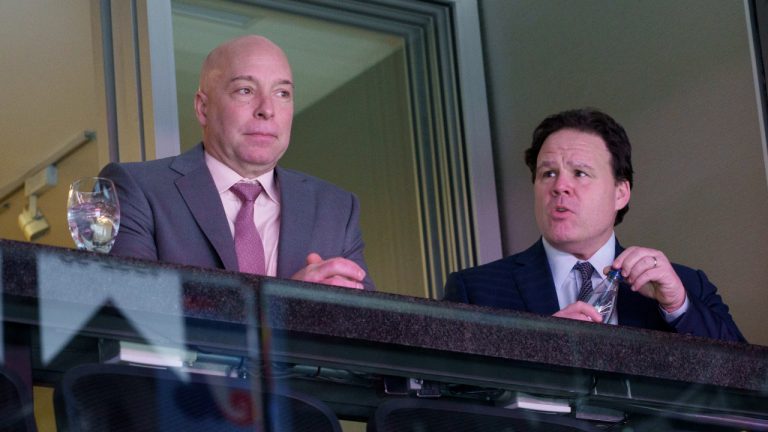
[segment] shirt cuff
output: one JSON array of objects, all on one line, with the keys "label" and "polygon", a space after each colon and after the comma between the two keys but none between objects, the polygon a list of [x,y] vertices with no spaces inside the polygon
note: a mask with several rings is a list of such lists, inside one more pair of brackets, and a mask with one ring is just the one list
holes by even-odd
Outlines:
[{"label": "shirt cuff", "polygon": [[671,313],[670,313],[663,309],[660,305],[659,308],[664,318],[667,323],[672,323],[683,315],[689,308],[689,301],[686,295],[683,305],[677,310]]}]

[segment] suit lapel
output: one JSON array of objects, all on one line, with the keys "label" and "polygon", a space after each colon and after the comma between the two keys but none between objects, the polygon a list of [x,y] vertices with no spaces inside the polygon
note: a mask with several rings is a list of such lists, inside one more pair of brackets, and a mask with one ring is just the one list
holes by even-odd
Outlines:
[{"label": "suit lapel", "polygon": [[281,201],[280,231],[278,247],[278,256],[277,277],[290,278],[294,269],[300,269],[304,267],[311,242],[315,217],[316,201],[316,195],[311,191],[311,186],[304,177],[276,166],[276,176],[279,182]]},{"label": "suit lapel", "polygon": [[182,175],[174,181],[176,186],[200,229],[211,244],[221,260],[226,270],[238,271],[238,266],[234,243],[221,200],[210,173],[205,163],[202,144],[184,153],[174,160],[170,167]]},{"label": "suit lapel", "polygon": [[526,305],[527,310],[534,313],[550,315],[559,310],[559,305],[550,268],[541,239],[537,243],[519,255],[516,260],[517,267],[513,272],[521,296]]}]

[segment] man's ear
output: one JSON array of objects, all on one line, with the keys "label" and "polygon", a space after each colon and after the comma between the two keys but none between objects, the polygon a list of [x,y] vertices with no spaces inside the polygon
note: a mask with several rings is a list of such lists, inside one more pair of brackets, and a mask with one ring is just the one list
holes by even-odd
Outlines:
[{"label": "man's ear", "polygon": [[195,113],[198,121],[202,127],[206,126],[207,122],[207,96],[201,91],[203,90],[198,89],[195,95],[194,104]]},{"label": "man's ear", "polygon": [[615,193],[616,201],[615,210],[619,210],[625,207],[629,203],[631,193],[631,189],[628,180],[623,180],[616,183],[616,195]]}]

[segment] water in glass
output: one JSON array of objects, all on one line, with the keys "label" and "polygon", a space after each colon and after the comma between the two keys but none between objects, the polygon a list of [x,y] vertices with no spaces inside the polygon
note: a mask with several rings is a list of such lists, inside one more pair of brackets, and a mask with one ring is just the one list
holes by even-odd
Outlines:
[{"label": "water in glass", "polygon": [[120,209],[114,185],[110,179],[94,177],[76,180],[70,187],[67,209],[67,216],[69,229],[76,246],[80,249],[105,253],[109,251],[114,243],[120,224]]}]

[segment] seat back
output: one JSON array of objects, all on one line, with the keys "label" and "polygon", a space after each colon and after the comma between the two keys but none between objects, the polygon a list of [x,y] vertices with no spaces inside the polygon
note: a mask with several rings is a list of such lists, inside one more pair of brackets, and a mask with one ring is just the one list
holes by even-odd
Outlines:
[{"label": "seat back", "polygon": [[0,367],[0,432],[17,432],[36,431],[34,415],[34,406],[30,390],[15,373],[9,370],[4,367]]},{"label": "seat back", "polygon": [[446,432],[524,431],[569,432],[579,431],[596,432],[599,431],[588,422],[554,414],[547,414],[517,409],[510,409],[466,403],[436,400],[406,398],[389,400],[383,403],[378,407],[368,425],[367,432]]},{"label": "seat back", "polygon": [[[134,366],[100,364],[79,366],[68,371],[55,390],[54,401],[58,430],[63,431],[231,431],[253,431],[259,414],[253,408],[250,384],[247,380],[195,374],[189,374],[185,380],[172,371]],[[315,431],[340,432],[341,428],[335,414],[321,402],[306,395],[295,393],[263,393],[269,432],[294,432]]]}]

